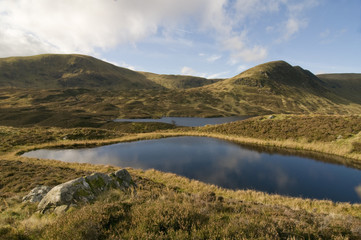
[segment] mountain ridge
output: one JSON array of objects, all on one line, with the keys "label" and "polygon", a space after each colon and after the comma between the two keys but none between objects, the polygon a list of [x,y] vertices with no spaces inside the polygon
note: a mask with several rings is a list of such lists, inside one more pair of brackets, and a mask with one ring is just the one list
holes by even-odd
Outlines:
[{"label": "mountain ridge", "polygon": [[322,77],[320,79],[309,71],[297,66],[293,66],[283,61],[275,61],[258,65],[228,79],[210,80],[198,77],[177,75],[165,75],[152,73],[138,72],[116,66],[89,56],[79,55],[54,55],[49,54],[29,57],[0,59],[0,124],[21,126],[37,124],[63,126],[93,126],[117,118],[158,118],[163,116],[186,117],[207,117],[241,115],[260,115],[280,113],[289,114],[361,114],[361,98],[358,93],[358,89],[352,88],[352,81],[346,81],[340,88],[336,88],[331,84],[340,84],[338,80],[333,82]]},{"label": "mountain ridge", "polygon": [[129,69],[116,66],[90,56],[75,54],[45,54],[36,56],[22,57],[13,57],[0,59],[0,87],[19,87],[45,89],[54,88],[52,89],[79,87],[82,88],[97,88],[101,87],[110,89],[119,88],[127,89],[128,88],[160,88],[159,85],[145,78],[143,75]]}]

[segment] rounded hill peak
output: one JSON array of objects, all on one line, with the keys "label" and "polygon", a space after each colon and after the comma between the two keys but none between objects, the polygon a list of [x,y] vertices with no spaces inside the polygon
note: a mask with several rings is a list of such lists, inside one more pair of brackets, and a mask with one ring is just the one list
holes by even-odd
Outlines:
[{"label": "rounded hill peak", "polygon": [[294,67],[288,63],[284,61],[273,61],[258,65],[243,72],[236,76],[229,79],[229,83],[236,85],[244,85],[254,87],[262,87],[266,86],[272,88],[270,89],[275,89],[283,85],[292,86],[303,88],[312,86],[314,87],[322,82],[319,79],[309,71],[305,70],[298,66]]}]

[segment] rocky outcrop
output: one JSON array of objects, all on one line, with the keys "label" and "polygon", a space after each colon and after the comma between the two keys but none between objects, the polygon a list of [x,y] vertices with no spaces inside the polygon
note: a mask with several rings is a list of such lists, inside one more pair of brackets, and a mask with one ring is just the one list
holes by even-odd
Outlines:
[{"label": "rocky outcrop", "polygon": [[[78,205],[78,204],[91,202],[100,194],[112,188],[121,189],[123,191],[135,186],[128,171],[123,169],[108,175],[101,173],[95,173],[89,176],[78,178],[56,186],[46,193],[46,195],[42,197],[41,201],[37,198],[40,202],[38,205],[38,210],[42,213],[49,211],[53,211],[57,213],[66,211],[69,207]],[[33,192],[40,192],[37,190],[33,189],[26,197]]]},{"label": "rocky outcrop", "polygon": [[32,202],[30,203],[40,202],[43,198],[51,189],[51,187],[47,186],[46,186],[40,185],[42,186],[37,186],[28,193],[30,194],[28,194],[22,198],[22,201],[25,202]]}]

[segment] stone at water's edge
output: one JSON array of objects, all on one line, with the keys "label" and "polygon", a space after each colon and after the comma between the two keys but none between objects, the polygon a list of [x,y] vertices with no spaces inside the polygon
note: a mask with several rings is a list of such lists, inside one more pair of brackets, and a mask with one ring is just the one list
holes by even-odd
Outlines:
[{"label": "stone at water's edge", "polygon": [[79,205],[77,204],[82,203],[87,203],[94,200],[99,195],[105,191],[109,190],[110,188],[114,188],[124,190],[128,189],[130,187],[135,187],[135,186],[128,171],[123,169],[108,175],[101,173],[95,173],[89,176],[83,177],[78,178],[56,186],[53,188],[43,197],[38,205],[38,210],[42,213],[49,211],[54,211],[58,213],[65,211],[71,206]]}]

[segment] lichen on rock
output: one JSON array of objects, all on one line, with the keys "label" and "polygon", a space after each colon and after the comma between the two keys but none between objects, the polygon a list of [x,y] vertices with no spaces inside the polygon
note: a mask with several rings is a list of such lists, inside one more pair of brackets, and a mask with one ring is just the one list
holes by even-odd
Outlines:
[{"label": "lichen on rock", "polygon": [[73,206],[84,203],[88,203],[95,200],[97,196],[111,188],[121,189],[123,191],[131,187],[136,187],[128,171],[124,169],[122,169],[114,173],[107,175],[103,173],[93,173],[92,175],[78,178],[56,186],[53,188],[43,197],[38,205],[38,210],[42,213],[50,211],[54,211],[58,213],[65,211],[70,207],[68,206]]},{"label": "lichen on rock", "polygon": [[39,185],[34,188],[25,196],[22,199],[23,202],[32,202],[30,203],[40,202],[43,198],[51,189],[51,187],[43,185]]}]

